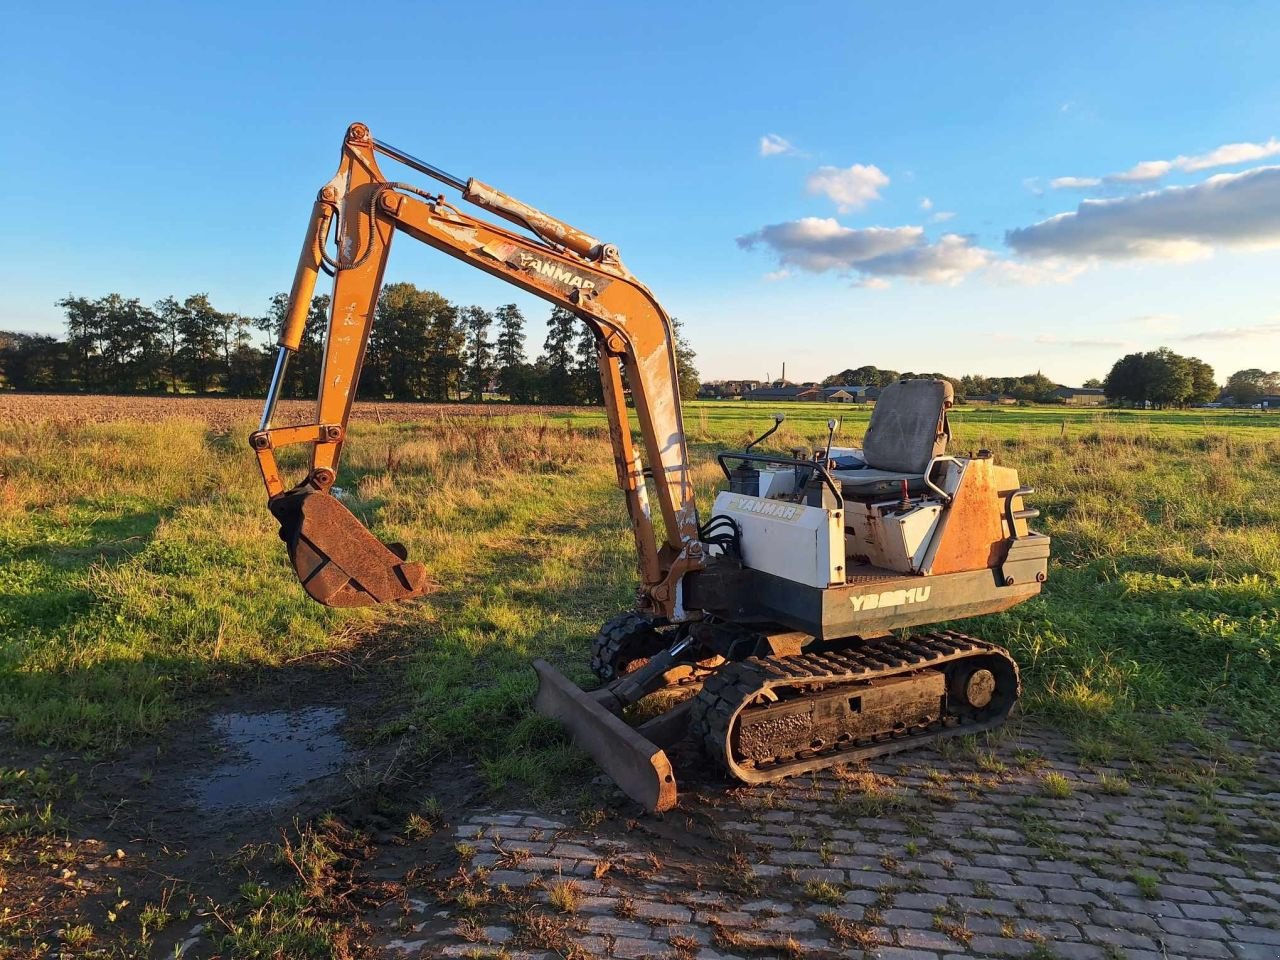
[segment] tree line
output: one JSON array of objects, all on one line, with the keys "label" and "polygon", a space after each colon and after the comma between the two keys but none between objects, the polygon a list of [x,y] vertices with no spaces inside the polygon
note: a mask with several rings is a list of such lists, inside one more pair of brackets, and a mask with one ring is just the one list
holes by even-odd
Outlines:
[{"label": "tree line", "polygon": [[955,377],[936,372],[901,372],[890,369],[881,369],[873,365],[866,365],[856,368],[849,368],[823,379],[823,386],[856,385],[882,387],[901,379],[925,378],[947,380],[952,384],[957,396],[1005,395],[1024,402],[1051,402],[1056,399],[1057,384],[1039,372],[1018,377],[986,377],[978,375]]},{"label": "tree line", "polygon": [[1263,397],[1280,395],[1280,372],[1269,372],[1256,368],[1235,371],[1220,388],[1212,367],[1198,358],[1182,356],[1164,347],[1154,351],[1128,354],[1116,362],[1102,384],[1108,399],[1116,403],[1159,407],[1182,406],[1228,400],[1236,405],[1251,406],[1259,402]]},{"label": "tree line", "polygon": [[[263,316],[250,317],[217,309],[206,294],[165,298],[151,305],[114,293],[95,299],[70,295],[57,303],[65,313],[66,337],[0,332],[0,389],[69,392],[262,396],[269,382],[277,350],[271,340],[281,328],[288,304],[287,294],[273,295]],[[360,398],[405,401],[485,400],[500,397],[521,403],[601,404],[595,334],[573,314],[561,307],[552,308],[541,355],[530,361],[526,348],[525,318],[515,303],[492,309],[454,304],[439,294],[408,283],[390,283],[383,288],[377,304],[358,392]],[[289,365],[285,395],[314,395],[319,379],[329,307],[328,296],[316,296],[311,303],[300,349]],[[698,378],[694,355],[675,320],[680,389],[683,398],[696,397]]]},{"label": "tree line", "polygon": [[[1256,368],[1237,371],[1220,388],[1211,365],[1198,358],[1180,355],[1163,346],[1156,350],[1129,354],[1116,361],[1105,379],[1086,379],[1082,387],[1100,389],[1110,402],[1123,405],[1162,407],[1178,407],[1227,399],[1244,406],[1256,404],[1263,396],[1280,396],[1280,372],[1269,372]],[[825,378],[823,386],[858,385],[882,387],[899,379],[921,377],[949,380],[959,397],[996,395],[1030,403],[1060,402],[1059,385],[1039,372],[1018,377],[990,377],[967,375],[958,378],[939,373],[906,373],[865,365],[857,368],[849,368]]]}]

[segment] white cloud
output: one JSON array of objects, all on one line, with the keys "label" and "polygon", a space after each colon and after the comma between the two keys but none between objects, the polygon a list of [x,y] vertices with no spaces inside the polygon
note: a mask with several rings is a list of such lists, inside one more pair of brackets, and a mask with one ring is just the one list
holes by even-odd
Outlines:
[{"label": "white cloud", "polygon": [[784,268],[792,267],[811,273],[833,272],[853,276],[860,285],[884,286],[890,277],[902,277],[925,283],[954,284],[992,260],[992,252],[976,246],[967,237],[947,233],[931,244],[920,226],[851,228],[841,225],[833,218],[809,218],[765,226],[737,239],[738,246],[748,250],[761,243],[771,250]]},{"label": "white cloud", "polygon": [[1092,177],[1075,177],[1068,176],[1064,177],[1060,177],[1050,180],[1049,185],[1052,189],[1078,189],[1089,188],[1099,186],[1102,182],[1100,178]]},{"label": "white cloud", "polygon": [[955,213],[951,211],[936,211],[930,218],[931,222],[940,223],[948,221],[955,217]]},{"label": "white cloud", "polygon": [[1093,338],[1061,339],[1051,334],[1042,334],[1035,337],[1034,343],[1079,349],[1121,348],[1129,345],[1128,341],[1106,338]]},{"label": "white cloud", "polygon": [[1208,255],[1215,246],[1269,246],[1280,244],[1280,166],[1268,166],[1233,174],[1220,174],[1195,185],[1168,187],[1122,198],[1082,201],[1074,212],[1063,213],[1027,227],[1007,231],[1005,241],[1018,254],[1035,258],[1055,257],[1122,260],[1138,258],[1184,260]]},{"label": "white cloud", "polygon": [[1173,170],[1184,172],[1196,172],[1219,167],[1255,161],[1280,154],[1280,139],[1273,137],[1262,143],[1244,142],[1225,144],[1207,152],[1191,156],[1180,155],[1171,160],[1155,160],[1141,161],[1126,171],[1110,174],[1103,177],[1059,177],[1049,181],[1052,189],[1085,189],[1107,184],[1120,184],[1143,183],[1158,180]]},{"label": "white cloud", "polygon": [[796,149],[791,142],[777,134],[770,133],[761,137],[759,144],[759,156],[766,157],[784,154],[795,153]]},{"label": "white cloud", "polygon": [[765,273],[762,278],[768,282],[778,282],[787,279],[792,275],[790,270],[784,268],[778,270]]},{"label": "white cloud", "polygon": [[927,212],[933,209],[933,201],[928,197],[924,197],[920,202],[920,209]]},{"label": "white cloud", "polygon": [[1066,260],[1059,258],[1046,258],[1036,262],[1027,262],[1005,259],[993,260],[987,267],[987,273],[998,282],[1017,285],[1034,286],[1045,284],[1062,284],[1070,282],[1088,269],[1088,265],[1080,261]]},{"label": "white cloud", "polygon": [[808,193],[825,195],[835,203],[840,213],[860,209],[880,197],[879,190],[890,183],[890,178],[874,165],[855,164],[847,168],[824,166],[810,174],[806,182]]},{"label": "white cloud", "polygon": [[1141,161],[1126,171],[1105,176],[1103,180],[1110,183],[1123,183],[1146,182],[1160,179],[1174,167],[1171,161],[1155,160],[1153,161]]},{"label": "white cloud", "polygon": [[1273,137],[1264,143],[1243,142],[1223,145],[1206,153],[1193,156],[1178,156],[1172,164],[1180,170],[1191,172],[1222,166],[1254,161],[1280,154],[1280,140]]},{"label": "white cloud", "polygon": [[1236,327],[1201,332],[1188,335],[1179,339],[1186,341],[1245,341],[1267,339],[1280,337],[1280,321],[1276,321],[1252,326]]}]

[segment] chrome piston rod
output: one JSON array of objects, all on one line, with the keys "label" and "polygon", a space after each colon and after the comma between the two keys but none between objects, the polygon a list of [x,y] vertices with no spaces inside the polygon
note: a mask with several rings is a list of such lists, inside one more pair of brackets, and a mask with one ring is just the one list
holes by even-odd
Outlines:
[{"label": "chrome piston rod", "polygon": [[260,424],[259,431],[269,430],[272,421],[283,383],[285,373],[291,353],[287,347],[281,346],[278,353]]},{"label": "chrome piston rod", "polygon": [[461,192],[466,190],[467,181],[456,177],[401,150],[374,138],[373,143],[377,150],[404,164],[448,185]]}]

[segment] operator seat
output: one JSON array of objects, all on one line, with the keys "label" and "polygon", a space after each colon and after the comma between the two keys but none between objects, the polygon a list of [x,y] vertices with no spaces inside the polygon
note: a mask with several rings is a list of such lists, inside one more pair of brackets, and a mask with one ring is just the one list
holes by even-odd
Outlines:
[{"label": "operator seat", "polygon": [[923,489],[927,473],[934,459],[945,454],[950,435],[946,412],[954,403],[954,388],[949,381],[932,379],[900,380],[885,387],[877,401],[863,442],[862,457],[866,464],[866,469],[833,471],[833,477],[840,480],[846,495],[861,496],[899,493],[904,479],[910,490]]}]

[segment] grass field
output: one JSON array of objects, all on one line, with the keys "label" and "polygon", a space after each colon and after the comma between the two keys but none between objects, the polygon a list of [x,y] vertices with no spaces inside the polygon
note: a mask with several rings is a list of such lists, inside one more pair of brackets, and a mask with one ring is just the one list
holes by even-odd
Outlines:
[{"label": "grass field", "polygon": [[[616,491],[602,412],[592,410],[363,408],[340,479],[354,509],[383,539],[403,541],[446,588],[428,600],[388,609],[335,612],[309,602],[292,577],[244,440],[255,423],[254,405],[214,401],[49,400],[0,396],[0,665],[0,725],[20,742],[105,752],[140,740],[209,700],[317,651],[350,647],[377,633],[411,644],[401,712],[386,732],[410,732],[422,759],[464,755],[482,764],[492,786],[523,785],[537,794],[562,793],[583,781],[584,767],[554,726],[530,714],[533,656],[546,656],[585,681],[588,640],[602,621],[631,602],[634,560],[623,505]],[[1023,666],[1028,717],[1065,728],[1089,753],[1154,758],[1172,738],[1213,741],[1207,727],[1261,738],[1280,720],[1280,417],[1219,412],[1126,412],[1003,408],[958,411],[953,419],[956,450],[988,447],[1038,489],[1039,528],[1055,537],[1050,580],[1041,598],[964,628],[1009,647]],[[712,455],[761,431],[775,408],[743,403],[694,403],[685,412],[701,503],[707,505],[720,477]],[[842,440],[859,439],[869,411],[793,404],[773,449],[820,440],[828,416],[843,416]]]}]

